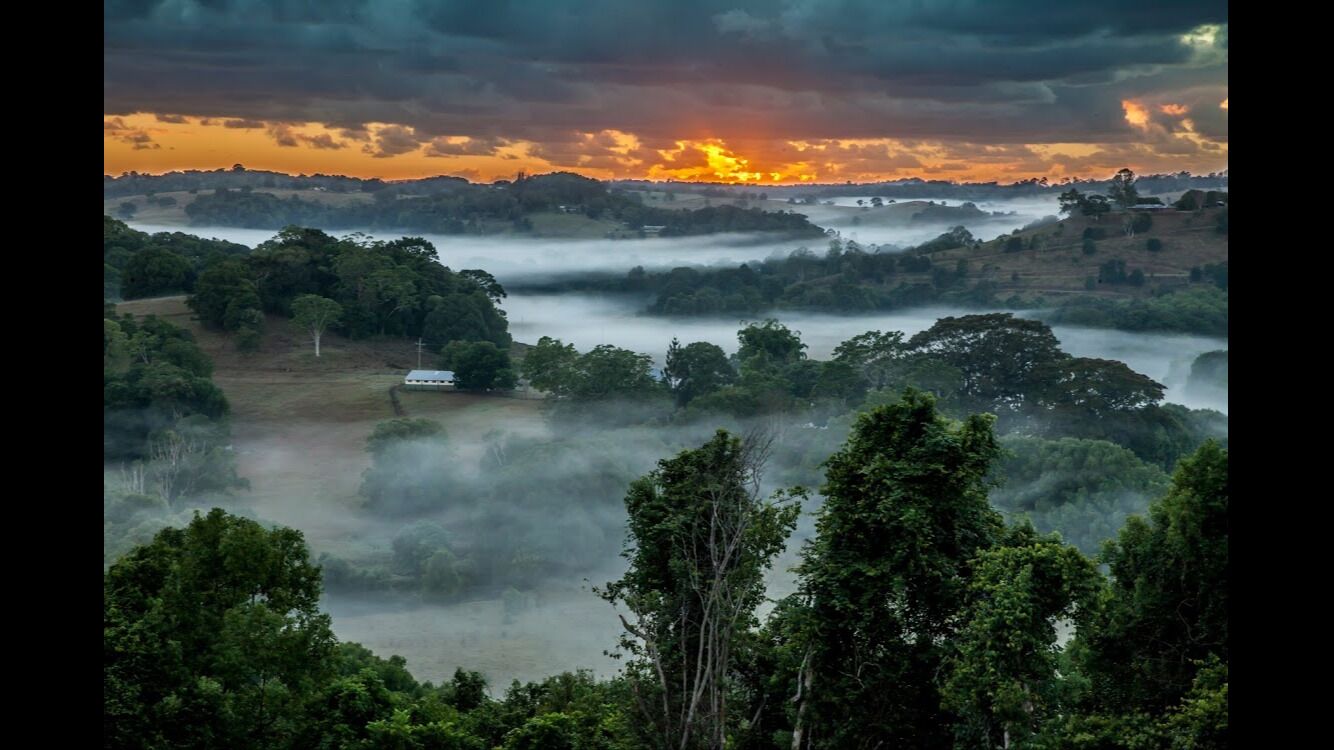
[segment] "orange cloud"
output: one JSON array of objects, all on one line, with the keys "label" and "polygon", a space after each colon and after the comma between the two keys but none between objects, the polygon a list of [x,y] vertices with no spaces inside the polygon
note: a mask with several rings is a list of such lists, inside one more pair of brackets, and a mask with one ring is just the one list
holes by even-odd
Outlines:
[{"label": "orange cloud", "polygon": [[782,163],[756,160],[739,154],[720,139],[709,139],[702,141],[676,141],[674,149],[658,150],[660,161],[650,166],[647,172],[648,179],[667,179],[735,183],[775,183],[809,181],[816,177],[806,162]]},{"label": "orange cloud", "polygon": [[1186,114],[1190,111],[1188,107],[1180,104],[1169,103],[1167,104],[1160,105],[1159,110],[1163,113],[1172,116],[1181,116]]},{"label": "orange cloud", "polygon": [[184,116],[158,117],[154,112],[104,117],[104,173],[226,169],[239,162],[251,169],[310,174],[319,173],[390,179],[409,179],[445,174],[463,175],[477,182],[512,178],[520,169],[531,174],[567,170],[598,179],[622,178],[754,184],[797,184],[811,182],[868,182],[913,177],[967,181],[1010,181],[1040,177],[1109,176],[1126,165],[1138,172],[1216,171],[1227,167],[1227,144],[1198,134],[1189,119],[1175,120],[1172,132],[1151,121],[1161,108],[1123,101],[1127,121],[1145,133],[1138,143],[1081,143],[990,144],[889,139],[817,140],[796,141],[779,138],[650,140],[639,134],[615,130],[567,134],[557,141],[539,142],[463,135],[424,135],[393,123],[370,122],[357,129],[298,122],[256,122],[257,127],[227,127],[238,118]]},{"label": "orange cloud", "polygon": [[1125,120],[1131,125],[1137,128],[1144,129],[1148,127],[1150,120],[1150,116],[1148,110],[1140,104],[1131,100],[1122,100]]}]

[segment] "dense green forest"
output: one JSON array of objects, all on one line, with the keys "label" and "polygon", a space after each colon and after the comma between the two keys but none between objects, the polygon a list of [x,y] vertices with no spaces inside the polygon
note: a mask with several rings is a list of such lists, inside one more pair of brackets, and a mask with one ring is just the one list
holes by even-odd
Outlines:
[{"label": "dense green forest", "polygon": [[[1210,748],[1228,745],[1228,453],[1209,441],[1183,462],[1147,515],[1132,517],[1095,560],[1026,524],[1009,525],[988,504],[986,478],[1002,450],[987,414],[957,422],[938,414],[934,397],[908,389],[899,399],[864,413],[826,465],[816,536],[802,551],[799,589],[761,621],[762,576],[794,526],[800,489],[763,496],[753,480],[765,465],[766,443],[721,431],[697,448],[684,450],[630,484],[625,496],[627,572],[598,591],[624,607],[623,673],[608,681],[570,672],[491,695],[481,674],[459,671],[443,686],[415,681],[400,658],[383,659],[352,643],[338,643],[318,606],[322,570],[311,562],[301,534],[214,510],[181,528],[166,529],[113,564],[104,576],[104,731],[106,747],[419,748],[872,748],[887,742],[921,748]],[[1057,626],[1072,628],[1072,639],[1062,642]]]},{"label": "dense green forest", "polygon": [[661,226],[660,236],[682,236],[723,232],[766,231],[794,237],[818,237],[824,233],[801,214],[722,206],[683,211],[645,206],[637,195],[608,189],[605,183],[570,173],[551,173],[493,185],[475,185],[464,182],[450,183],[447,188],[427,195],[406,194],[402,189],[388,188],[374,192],[374,201],[333,204],[292,195],[287,198],[245,187],[233,191],[224,187],[197,196],[184,210],[193,224],[265,228],[299,225],[331,228],[371,228],[451,234],[493,233],[505,228],[522,232],[532,228],[527,216],[538,211],[570,211],[594,219],[613,219],[634,230],[646,225]]},{"label": "dense green forest", "polygon": [[123,492],[107,494],[104,504],[104,559],[111,560],[124,551],[128,542],[143,537],[145,529],[159,527],[175,506],[184,501],[248,486],[248,481],[238,476],[230,448],[229,405],[225,396],[212,382],[213,362],[197,347],[190,333],[156,317],[119,316],[109,305],[104,312],[104,461],[120,462]]},{"label": "dense green forest", "polygon": [[433,245],[419,238],[406,237],[392,241],[369,241],[355,236],[337,239],[319,230],[289,227],[255,248],[176,233],[149,235],[128,228],[122,221],[104,217],[107,296],[112,299],[111,286],[124,284],[121,294],[127,298],[189,291],[189,303],[204,326],[236,333],[237,347],[254,347],[264,326],[264,313],[299,318],[296,302],[303,297],[321,298],[336,303],[337,313],[327,327],[352,338],[381,335],[422,337],[436,349],[451,341],[487,341],[505,349],[510,343],[507,321],[496,303],[506,295],[502,286],[488,273],[478,270],[454,271],[440,264]]},{"label": "dense green forest", "polygon": [[1204,279],[1196,279],[1189,288],[1142,299],[1112,300],[1091,297],[1070,299],[1055,306],[1044,318],[1052,323],[1109,328],[1130,331],[1168,331],[1227,337],[1229,332],[1228,323],[1227,262],[1209,267],[1210,272]]},{"label": "dense green forest", "polygon": [[246,246],[221,240],[210,240],[179,232],[162,232],[151,235],[130,228],[123,222],[104,215],[104,299],[149,297],[192,290],[196,279],[205,266],[227,256],[242,255],[251,251]]},{"label": "dense green forest", "polygon": [[366,444],[372,465],[360,482],[364,508],[371,517],[397,526],[384,557],[324,557],[329,586],[338,590],[414,592],[436,601],[536,590],[546,576],[576,575],[612,555],[619,545],[619,508],[625,485],[646,468],[644,458],[705,438],[716,425],[773,433],[771,479],[790,485],[818,486],[822,462],[851,428],[858,414],[897,400],[906,386],[930,390],[941,413],[958,419],[979,411],[994,414],[1005,455],[993,468],[995,507],[1012,519],[1029,518],[1041,532],[1056,531],[1090,555],[1166,486],[1166,473],[1209,437],[1227,440],[1227,416],[1162,402],[1162,386],[1115,361],[1072,357],[1060,349],[1046,324],[1001,314],[947,318],[914,337],[871,331],[844,342],[827,362],[808,359],[799,335],[772,320],[739,330],[737,350],[730,354],[710,342],[672,343],[659,377],[649,356],[604,345],[585,352],[546,336],[528,351],[517,370],[532,387],[544,391],[553,437],[490,436],[480,461],[462,461],[460,449],[475,438],[451,434],[430,419],[405,418],[381,422]]},{"label": "dense green forest", "polygon": [[[653,296],[645,311],[659,315],[753,315],[780,309],[850,313],[897,310],[934,304],[971,308],[1047,309],[1042,317],[1051,323],[1141,331],[1167,331],[1226,337],[1228,333],[1228,262],[1193,269],[1188,286],[1143,298],[1117,299],[1077,295],[1050,302],[1038,294],[1000,294],[994,282],[970,280],[967,259],[944,264],[932,260],[932,252],[976,246],[968,230],[958,227],[905,253],[868,252],[854,241],[832,240],[823,256],[803,247],[787,255],[727,268],[680,268],[648,272],[638,266],[623,276],[605,275],[526,283],[513,288],[533,292],[599,291],[645,293]],[[434,300],[451,284],[424,280],[435,274],[420,261],[405,261],[406,253],[436,259],[434,247],[420,237],[370,243],[353,238],[336,240],[321,231],[291,226],[260,246],[252,259],[243,245],[178,233],[148,235],[104,216],[104,295],[107,299],[144,297],[193,291],[205,269],[213,268],[204,285],[223,284],[223,309],[205,320],[232,330],[257,329],[261,323],[245,310],[257,308],[289,314],[293,295],[259,306],[239,299],[230,322],[222,321],[232,295],[241,293],[229,271],[247,265],[254,284],[268,287],[284,284],[339,301],[345,309],[387,307],[351,312],[334,329],[355,337],[375,333],[421,335]],[[346,259],[343,268],[305,269],[303,279],[279,278],[294,273],[292,251],[309,244],[317,253],[359,246],[360,265],[374,264],[373,275]],[[482,319],[464,340],[487,340],[504,347],[499,311],[450,299],[451,314]],[[334,290],[331,275],[362,275]],[[490,292],[501,288],[489,274],[477,277]],[[460,336],[437,332],[430,341],[440,345]],[[1111,283],[1127,276],[1123,265],[1109,271]],[[411,302],[404,299],[427,287],[438,291]],[[730,230],[724,219],[709,232]],[[730,207],[700,209],[711,215]],[[308,259],[302,262],[330,264],[331,260]],[[222,264],[229,256],[238,263]]]},{"label": "dense green forest", "polygon": [[[732,352],[710,343],[673,341],[658,372],[650,356],[607,345],[584,351],[545,336],[511,364],[503,287],[485,270],[450,271],[421,238],[374,242],[291,226],[250,253],[209,252],[193,282],[189,304],[205,327],[225,331],[239,348],[274,314],[352,337],[422,337],[469,389],[505,388],[520,378],[542,392],[551,436],[450,434],[435,420],[409,417],[382,421],[365,441],[370,466],[360,479],[361,513],[385,536],[362,541],[370,555],[311,554],[300,531],[268,524],[230,498],[245,488],[230,449],[227,400],[211,380],[213,365],[187,332],[159,319],[104,312],[105,458],[120,477],[104,494],[104,744],[109,747],[416,748],[877,748],[1118,748],[1227,746],[1227,416],[1163,402],[1164,386],[1116,361],[1075,357],[1063,351],[1047,323],[996,313],[943,318],[918,335],[871,330],[842,342],[827,361],[811,359],[799,333],[772,319],[742,325]],[[323,591],[453,602],[499,595],[514,612],[549,581],[586,575],[621,550],[629,567],[595,591],[622,615],[621,672],[608,679],[572,672],[492,691],[481,674],[461,670],[441,686],[416,680],[401,660],[338,641],[318,603]],[[765,577],[789,547],[799,553],[794,590],[762,617]],[[1226,387],[1226,352],[1200,357],[1192,379]]]}]

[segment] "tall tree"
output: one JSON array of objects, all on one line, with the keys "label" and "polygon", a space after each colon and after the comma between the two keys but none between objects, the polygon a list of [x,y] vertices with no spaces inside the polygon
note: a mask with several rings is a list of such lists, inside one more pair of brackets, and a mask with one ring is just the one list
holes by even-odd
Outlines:
[{"label": "tall tree", "polygon": [[301,533],[290,529],[265,529],[257,523],[215,509],[206,516],[197,515],[187,528],[161,530],[150,545],[137,548],[112,566],[104,576],[104,731],[106,747],[287,747],[299,731],[306,697],[331,676],[334,641],[328,616],[319,612],[320,573],[310,562]]},{"label": "tall tree", "polygon": [[463,390],[484,391],[513,388],[516,381],[508,353],[489,341],[473,342],[453,341],[441,353],[441,365],[453,371],[457,387]]},{"label": "tall tree", "polygon": [[1136,205],[1138,201],[1138,193],[1136,187],[1137,178],[1132,170],[1123,167],[1112,179],[1108,192],[1110,198],[1123,209],[1127,209]]},{"label": "tall tree", "polygon": [[736,373],[723,350],[716,345],[705,342],[694,342],[682,348],[674,337],[667,351],[663,371],[663,378],[675,398],[678,407],[684,407],[697,397],[709,394],[736,381]]},{"label": "tall tree", "polygon": [[458,272],[461,277],[471,280],[495,303],[499,303],[502,299],[506,298],[507,294],[500,282],[489,272],[479,269],[464,269]]},{"label": "tall tree", "polygon": [[196,314],[206,327],[221,328],[225,326],[226,314],[229,306],[235,298],[255,294],[255,284],[245,262],[234,258],[227,258],[211,264],[201,273],[196,281],[193,293],[187,300],[187,304]]},{"label": "tall tree", "polygon": [[1070,357],[1045,363],[1034,369],[1027,407],[1033,420],[1028,428],[1033,434],[1076,435],[1086,434],[1090,428],[1105,430],[1131,419],[1146,408],[1156,405],[1164,396],[1164,386],[1133,370],[1120,361],[1077,357]]},{"label": "tall tree", "polygon": [[959,398],[968,411],[994,410],[1002,415],[1022,412],[1032,399],[1033,374],[1040,368],[1067,359],[1050,327],[1043,322],[1015,317],[1009,312],[941,318],[930,328],[913,336],[908,343],[914,352],[939,360],[958,369],[964,378]]},{"label": "tall tree", "polygon": [[1100,221],[1102,216],[1111,211],[1111,204],[1106,196],[1098,195],[1087,195],[1080,205],[1081,214],[1091,217],[1096,221]]},{"label": "tall tree", "polygon": [[572,344],[564,344],[558,339],[544,336],[539,339],[537,344],[527,351],[521,364],[522,375],[530,382],[533,387],[560,396],[568,395],[570,389],[573,369],[579,357],[578,352]]},{"label": "tall tree", "polygon": [[792,748],[871,748],[882,747],[947,748],[951,745],[950,718],[942,709],[937,680],[950,643],[958,633],[977,554],[992,545],[1003,528],[1000,515],[987,504],[986,476],[998,450],[990,415],[974,415],[959,424],[937,414],[934,397],[908,388],[900,401],[861,415],[845,445],[826,462],[825,503],[817,520],[815,541],[803,551],[800,575],[802,665],[797,675]]},{"label": "tall tree", "polygon": [[1058,200],[1060,213],[1073,215],[1076,210],[1082,208],[1086,197],[1073,187],[1071,189],[1060,194]]},{"label": "tall tree", "polygon": [[707,444],[659,462],[658,469],[633,483],[625,499],[629,518],[626,556],[631,561],[628,572],[601,592],[608,601],[624,603],[632,618],[621,617],[627,632],[620,646],[632,657],[625,670],[641,717],[641,739],[651,747],[676,750],[695,748],[723,749],[739,718],[728,711],[739,642],[756,624],[754,611],[764,595],[763,574],[793,529],[800,506],[781,493],[767,502],[760,496],[760,472],[768,444],[754,437],[743,440],[720,429]]},{"label": "tall tree", "polygon": [[784,366],[805,358],[805,350],[808,346],[799,339],[799,332],[794,332],[772,318],[761,323],[748,325],[738,332],[739,347],[737,355],[739,361],[743,363],[763,362],[764,366]]},{"label": "tall tree", "polygon": [[296,298],[292,303],[293,319],[297,324],[311,333],[314,343],[316,357],[320,356],[320,341],[328,327],[338,321],[342,314],[342,306],[333,300],[315,295],[307,294]]},{"label": "tall tree", "polygon": [[883,333],[879,331],[869,331],[838,344],[833,353],[834,361],[847,363],[857,369],[870,388],[883,388],[890,384],[903,365],[908,352],[901,332],[893,331]]},{"label": "tall tree", "polygon": [[148,246],[136,253],[129,259],[121,273],[121,292],[125,299],[131,299],[158,295],[168,292],[178,292],[186,290],[193,280],[193,269],[188,259],[168,249],[156,246]]},{"label": "tall tree", "polygon": [[1108,542],[1102,556],[1112,575],[1111,593],[1098,623],[1089,636],[1080,638],[1088,644],[1085,669],[1091,681],[1095,703],[1110,710],[1160,712],[1180,701],[1190,690],[1201,662],[1215,656],[1225,663],[1229,655],[1228,452],[1212,439],[1179,463],[1170,492],[1152,505],[1147,519],[1131,516],[1116,542]]},{"label": "tall tree", "polygon": [[959,747],[1006,748],[1037,733],[1043,721],[1058,711],[1061,686],[1057,671],[1057,625],[1088,618],[1101,588],[1101,579],[1093,563],[1074,547],[1065,544],[1056,536],[1040,536],[1028,525],[1010,529],[1002,543],[981,553],[976,561],[963,627],[946,662],[946,677],[942,690],[945,706],[960,716],[954,728]]}]

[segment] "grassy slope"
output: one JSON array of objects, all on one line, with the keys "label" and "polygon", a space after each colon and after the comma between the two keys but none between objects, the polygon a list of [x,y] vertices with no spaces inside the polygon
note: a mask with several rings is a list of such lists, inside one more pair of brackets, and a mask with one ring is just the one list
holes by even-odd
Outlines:
[{"label": "grassy slope", "polygon": [[[309,339],[286,319],[270,317],[260,352],[238,353],[227,335],[201,328],[178,296],[129,301],[117,305],[118,311],[139,316],[155,314],[191,331],[215,364],[214,382],[224,391],[231,405],[233,441],[241,473],[253,487],[238,500],[251,505],[263,518],[301,528],[316,549],[328,549],[355,536],[366,520],[358,517],[360,474],[370,465],[364,442],[377,422],[394,417],[388,392],[417,361],[415,345],[405,340],[353,341],[328,333],[322,342],[322,356],[316,360]],[[399,395],[408,416],[439,420],[451,436],[480,436],[497,427],[536,433],[544,429],[536,401],[470,394],[405,392]],[[459,458],[472,461],[482,449],[476,445]],[[428,352],[422,366],[434,366]]]},{"label": "grassy slope", "polygon": [[[191,331],[215,364],[214,380],[231,403],[233,443],[241,474],[251,482],[251,490],[237,495],[237,504],[252,507],[260,518],[302,530],[316,555],[326,551],[351,559],[386,560],[387,537],[406,521],[380,522],[360,514],[358,488],[369,461],[363,446],[377,422],[394,417],[388,392],[416,362],[416,346],[404,340],[353,341],[326,334],[318,361],[306,336],[285,319],[270,317],[260,352],[239,354],[227,335],[203,329],[192,317],[181,296],[125,301],[116,309],[139,316],[155,314]],[[339,637],[358,641],[383,655],[402,654],[419,679],[446,680],[457,666],[484,671],[501,689],[511,678],[534,679],[570,668],[573,653],[582,664],[609,673],[610,663],[598,654],[614,637],[614,620],[600,616],[592,595],[573,582],[568,586],[553,586],[542,594],[541,606],[504,625],[500,599],[462,603],[449,608],[365,606],[339,599],[332,602]],[[452,438],[461,461],[476,461],[490,432],[505,431],[535,435],[547,434],[538,401],[460,393],[400,392],[400,398],[408,416],[438,419]],[[569,629],[551,631],[552,618],[569,624]],[[516,355],[528,347],[516,343]],[[429,353],[422,365],[432,366]]]},{"label": "grassy slope", "polygon": [[[1000,237],[977,249],[963,248],[932,253],[933,263],[952,269],[959,259],[967,260],[969,285],[983,279],[995,282],[1002,297],[1014,293],[1060,296],[1085,293],[1085,278],[1097,278],[1099,265],[1115,258],[1125,260],[1127,274],[1139,267],[1147,277],[1144,287],[1097,285],[1091,294],[1110,297],[1148,296],[1155,288],[1186,284],[1192,267],[1228,261],[1228,236],[1215,231],[1219,208],[1196,213],[1170,211],[1153,214],[1153,227],[1130,238],[1123,233],[1120,215],[1110,214],[1097,223],[1085,217],[1068,218],[1057,224],[1018,233],[1026,244],[1033,235],[1041,239],[1037,249],[1006,253],[1003,249],[1010,235]],[[1097,252],[1091,256],[1082,254],[1082,232],[1089,226],[1106,228],[1109,237],[1096,241]],[[1149,252],[1145,243],[1152,237],[1164,243],[1160,252]],[[1011,281],[1016,272],[1019,280]]]}]

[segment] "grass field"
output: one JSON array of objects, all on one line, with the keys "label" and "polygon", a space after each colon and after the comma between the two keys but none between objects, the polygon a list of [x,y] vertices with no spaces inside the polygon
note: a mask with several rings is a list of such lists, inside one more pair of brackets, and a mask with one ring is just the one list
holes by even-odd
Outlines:
[{"label": "grass field", "polygon": [[[1086,294],[1109,297],[1149,296],[1158,287],[1186,284],[1192,267],[1228,261],[1228,235],[1217,232],[1218,208],[1197,213],[1168,211],[1153,214],[1151,230],[1130,236],[1123,232],[1120,215],[1110,214],[1099,223],[1083,216],[1066,219],[1062,223],[1019,232],[1026,245],[1036,235],[1039,243],[1036,248],[1005,253],[1004,247],[1011,235],[1002,236],[977,248],[963,248],[932,253],[932,263],[952,269],[959,260],[967,262],[970,282],[984,279],[995,283],[1000,294],[1013,293],[1057,295]],[[1098,284],[1099,266],[1111,259],[1125,260],[1127,274],[1138,267],[1147,278],[1143,287]],[[1082,234],[1087,227],[1103,228],[1109,236],[1095,241],[1096,253],[1084,255]],[[1146,248],[1150,237],[1160,240],[1164,249],[1153,253]],[[1086,291],[1085,282],[1091,276],[1095,281],[1093,291]]]},{"label": "grass field", "polygon": [[[259,518],[302,530],[316,558],[325,551],[350,559],[375,559],[387,555],[386,538],[404,521],[384,522],[361,513],[358,492],[362,472],[370,465],[364,442],[379,421],[394,418],[389,391],[416,362],[416,347],[408,341],[350,341],[326,333],[318,360],[307,337],[284,319],[269,317],[261,351],[250,354],[237,353],[228,335],[202,329],[179,296],[129,301],[117,305],[118,311],[139,316],[155,314],[191,331],[215,364],[214,381],[230,400],[233,443],[240,474],[251,482],[251,490],[238,492],[234,505],[252,509]],[[607,608],[572,580],[567,587],[548,591],[540,607],[506,625],[498,598],[444,607],[401,601],[366,606],[344,596],[327,600],[339,638],[360,642],[383,656],[402,654],[418,679],[447,680],[456,667],[481,670],[502,690],[512,678],[531,679],[579,666],[594,667],[605,673],[611,667],[600,651],[613,643],[615,620]],[[540,401],[450,392],[400,392],[400,400],[408,416],[433,418],[443,424],[460,461],[476,461],[490,435],[502,431],[535,435],[547,434]],[[557,633],[544,625],[550,616],[573,625]]]},{"label": "grass field", "polygon": [[[321,358],[315,358],[309,339],[286,319],[269,316],[261,351],[248,354],[237,352],[229,336],[205,329],[193,320],[181,296],[122,302],[117,311],[141,316],[155,314],[191,331],[215,364],[214,380],[230,402],[233,443],[241,474],[251,482],[251,490],[236,498],[266,519],[300,528],[316,550],[333,550],[357,534],[367,521],[359,514],[361,473],[370,465],[364,443],[377,422],[395,418],[388,390],[416,365],[416,346],[406,340],[350,341],[329,333],[323,338]],[[460,449],[460,460],[474,460],[484,450],[482,437],[499,430],[541,435],[545,427],[540,414],[541,401],[449,392],[404,392],[399,395],[409,417],[427,417],[441,422]]]}]

